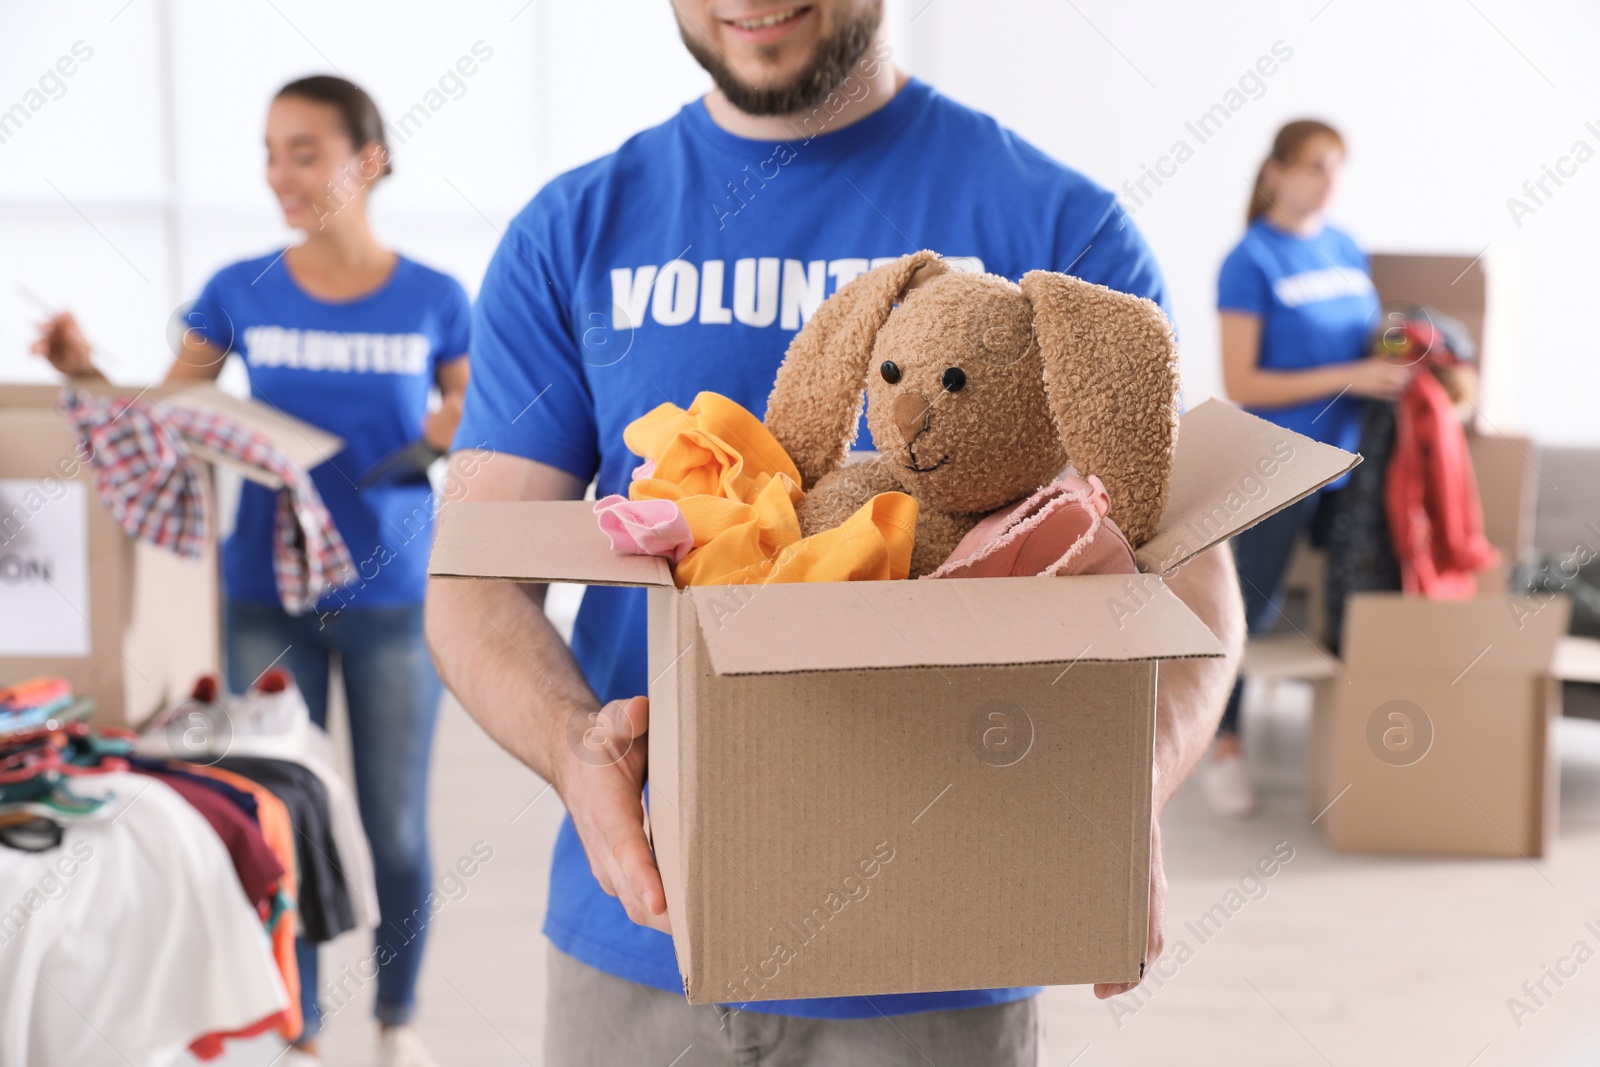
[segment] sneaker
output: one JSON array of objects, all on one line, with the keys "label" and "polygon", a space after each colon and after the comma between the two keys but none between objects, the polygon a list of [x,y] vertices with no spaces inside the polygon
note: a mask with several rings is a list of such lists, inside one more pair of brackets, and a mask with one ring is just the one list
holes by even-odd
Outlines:
[{"label": "sneaker", "polygon": [[210,721],[216,716],[221,705],[221,689],[218,677],[214,674],[204,674],[198,677],[187,698],[158,712],[151,720],[147,730],[165,727],[175,720],[185,720],[194,715],[199,715]]},{"label": "sneaker", "polygon": [[1200,775],[1203,792],[1214,811],[1227,817],[1238,818],[1249,816],[1257,810],[1258,800],[1242,753],[1237,749],[1222,755],[1212,754],[1203,762]]},{"label": "sneaker", "polygon": [[217,676],[207,674],[199,676],[188,698],[161,711],[145,727],[134,748],[143,755],[170,757],[197,762],[209,762],[211,757],[225,753],[232,731],[224,694]]},{"label": "sneaker", "polygon": [[321,1067],[322,1059],[315,1053],[290,1044],[281,1059],[276,1061],[278,1067]]},{"label": "sneaker", "polygon": [[303,696],[286,669],[273,667],[264,672],[246,693],[237,698],[234,707],[238,732],[254,736],[290,734],[302,728],[310,719]]},{"label": "sneaker", "polygon": [[415,1028],[408,1024],[381,1028],[380,1034],[379,1067],[437,1067],[436,1061],[430,1056]]}]

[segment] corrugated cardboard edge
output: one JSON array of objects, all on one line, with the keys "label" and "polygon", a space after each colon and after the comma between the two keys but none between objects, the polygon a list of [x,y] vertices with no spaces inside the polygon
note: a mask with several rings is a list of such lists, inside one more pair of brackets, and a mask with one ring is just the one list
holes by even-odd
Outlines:
[{"label": "corrugated cardboard edge", "polygon": [[1532,768],[1544,783],[1530,814],[1528,856],[1543,857],[1556,834],[1559,810],[1559,755],[1549,737],[1552,719],[1561,711],[1561,682],[1552,677],[1542,677],[1534,679],[1534,685],[1540,690],[1533,698],[1544,713],[1538,716],[1534,759],[1543,761],[1543,766]]},{"label": "corrugated cardboard edge", "polygon": [[1127,945],[1131,954],[1132,973],[1122,977],[1106,977],[1106,982],[1131,982],[1143,979],[1148,963],[1149,910],[1155,719],[1159,687],[1159,664],[1151,661],[1143,684],[1132,687],[1130,693],[1130,713],[1139,724],[1137,742],[1129,747],[1130,761],[1126,777],[1132,789],[1130,833],[1128,848],[1129,868]]},{"label": "corrugated cardboard edge", "polygon": [[622,554],[613,551],[595,516],[592,501],[457,501],[440,510],[429,566],[430,577],[612,585],[675,587],[668,563],[660,557]]},{"label": "corrugated cardboard edge", "polygon": [[1200,553],[1266,519],[1341,476],[1361,461],[1361,457],[1283,428],[1218,399],[1211,399],[1186,412],[1180,419],[1169,502],[1155,534],[1134,552],[1141,570],[1167,576]]},{"label": "corrugated cardboard edge", "polygon": [[1213,632],[1157,577],[1146,575],[1087,575],[1055,578],[1026,577],[688,587],[682,596],[694,602],[713,670],[720,675],[737,675],[958,666],[993,666],[1218,657],[1224,653]]},{"label": "corrugated cardboard edge", "polygon": [[[649,742],[652,748],[649,770],[651,840],[668,905],[667,913],[676,923],[687,923],[702,910],[687,907],[699,892],[699,873],[688,868],[690,856],[685,810],[695,802],[693,774],[687,773],[695,746],[695,717],[682,715],[682,708],[694,702],[699,659],[692,646],[695,619],[685,600],[667,589],[656,588],[647,595],[650,717]],[[686,929],[672,940],[687,995],[695,972],[692,946],[697,940],[694,929]]]}]

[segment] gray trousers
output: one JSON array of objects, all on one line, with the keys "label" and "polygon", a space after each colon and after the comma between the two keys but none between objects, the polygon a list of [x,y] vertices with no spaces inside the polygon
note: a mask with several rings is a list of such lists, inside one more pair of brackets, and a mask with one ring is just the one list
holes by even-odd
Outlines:
[{"label": "gray trousers", "polygon": [[683,997],[601,972],[547,945],[548,980],[544,1067],[902,1067],[1036,1067],[1038,1060],[1038,1023],[1035,997],[1000,1005],[862,1019],[809,1019],[688,1004]]}]

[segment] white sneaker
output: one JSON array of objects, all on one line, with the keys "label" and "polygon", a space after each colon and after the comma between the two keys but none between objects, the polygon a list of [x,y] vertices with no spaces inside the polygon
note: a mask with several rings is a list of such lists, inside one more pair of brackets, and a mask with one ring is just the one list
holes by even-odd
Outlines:
[{"label": "white sneaker", "polygon": [[275,1062],[280,1067],[321,1067],[322,1061],[317,1055],[291,1045],[284,1056]]},{"label": "white sneaker", "polygon": [[232,709],[234,730],[241,736],[271,736],[288,735],[303,729],[309,721],[309,714],[303,695],[286,669],[274,667],[264,672],[247,691],[234,699]]},{"label": "white sneaker", "polygon": [[379,1067],[437,1067],[436,1061],[430,1056],[415,1028],[408,1025],[381,1028],[380,1032]]},{"label": "white sneaker", "polygon": [[1203,761],[1200,774],[1202,789],[1209,803],[1216,812],[1227,817],[1238,818],[1249,816],[1257,810],[1258,800],[1242,753],[1236,751],[1222,756],[1210,755]]}]

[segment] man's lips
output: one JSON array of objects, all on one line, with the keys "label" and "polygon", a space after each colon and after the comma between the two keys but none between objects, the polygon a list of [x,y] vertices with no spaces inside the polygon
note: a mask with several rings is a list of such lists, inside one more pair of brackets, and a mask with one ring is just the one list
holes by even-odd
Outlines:
[{"label": "man's lips", "polygon": [[786,36],[799,26],[812,9],[809,5],[797,5],[752,16],[720,20],[734,37],[755,44],[770,44]]}]

